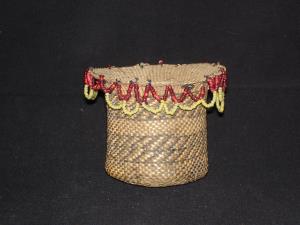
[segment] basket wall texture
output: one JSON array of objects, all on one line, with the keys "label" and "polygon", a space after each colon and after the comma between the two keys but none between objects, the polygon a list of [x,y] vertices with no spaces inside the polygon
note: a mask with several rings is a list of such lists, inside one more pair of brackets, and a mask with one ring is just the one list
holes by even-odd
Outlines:
[{"label": "basket wall texture", "polygon": [[109,175],[124,182],[151,187],[161,187],[182,184],[197,180],[205,176],[208,170],[206,109],[216,106],[219,112],[224,112],[224,96],[227,80],[226,68],[219,64],[200,63],[190,64],[162,64],[153,65],[141,63],[133,66],[123,67],[89,68],[84,74],[84,94],[87,99],[93,100],[97,97],[98,91],[104,91],[107,104],[107,147],[105,169]]}]

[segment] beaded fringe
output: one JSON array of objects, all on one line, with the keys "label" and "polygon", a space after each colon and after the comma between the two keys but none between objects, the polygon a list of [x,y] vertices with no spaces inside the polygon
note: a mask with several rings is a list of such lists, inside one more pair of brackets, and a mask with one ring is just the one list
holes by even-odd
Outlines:
[{"label": "beaded fringe", "polygon": [[[193,85],[187,84],[182,84],[182,93],[177,97],[171,84],[166,85],[165,88],[164,95],[159,96],[155,88],[149,79],[144,89],[143,94],[140,93],[140,86],[138,83],[137,78],[135,81],[131,80],[128,85],[127,91],[123,94],[121,89],[125,89],[119,79],[117,80],[106,87],[107,80],[105,79],[105,75],[101,74],[97,75],[97,79],[89,68],[84,75],[84,94],[87,99],[93,100],[97,97],[98,91],[102,90],[105,94],[105,98],[107,105],[113,109],[122,110],[124,114],[131,116],[143,109],[155,114],[164,112],[168,115],[174,115],[178,109],[189,111],[194,109],[200,105],[206,108],[216,107],[221,114],[224,110],[224,105],[227,76],[226,70],[224,68],[220,68],[219,74],[211,76],[207,76],[206,81],[200,88],[197,96],[192,91]],[[151,94],[153,99],[157,101],[158,105],[151,107],[148,101],[150,97],[149,94]],[[129,101],[132,96],[132,92],[134,92],[135,103],[133,107],[129,107],[129,102],[132,106],[132,101]],[[212,93],[212,99],[208,102],[206,98],[208,90]],[[167,102],[170,96],[172,103],[168,108]],[[186,100],[189,96],[193,104],[188,104]],[[112,94],[115,90],[116,94]]]}]

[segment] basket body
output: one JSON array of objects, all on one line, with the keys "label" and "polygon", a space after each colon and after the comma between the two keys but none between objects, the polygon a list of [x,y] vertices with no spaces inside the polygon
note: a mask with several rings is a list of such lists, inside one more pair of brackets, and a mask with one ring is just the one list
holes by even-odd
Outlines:
[{"label": "basket body", "polygon": [[[111,176],[122,181],[133,184],[151,187],[162,187],[183,184],[197,180],[206,175],[208,169],[206,109],[214,106],[222,113],[224,109],[224,96],[227,77],[226,68],[219,64],[199,63],[197,64],[179,64],[175,65],[167,64],[162,65],[139,64],[127,67],[91,68],[85,73],[84,84],[84,92],[86,97],[91,100],[95,99],[99,90],[104,91],[107,104],[107,147],[105,167],[106,172]],[[208,93],[212,96],[208,98]]]},{"label": "basket body", "polygon": [[145,110],[129,118],[119,110],[113,110],[108,107],[107,122],[107,148],[105,169],[110,176],[128,183],[153,187],[166,186],[182,184],[194,181],[202,177],[206,174],[208,169],[207,146],[206,111],[203,106],[191,111],[178,111],[175,115],[171,116],[164,114],[154,114]]}]

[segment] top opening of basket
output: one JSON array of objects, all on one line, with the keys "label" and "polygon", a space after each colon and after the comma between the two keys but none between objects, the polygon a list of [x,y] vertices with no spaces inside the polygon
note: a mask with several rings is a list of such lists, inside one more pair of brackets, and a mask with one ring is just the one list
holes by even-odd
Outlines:
[{"label": "top opening of basket", "polygon": [[106,80],[110,82],[115,82],[113,81],[118,80],[122,83],[128,83],[133,80],[137,78],[139,84],[147,84],[149,80],[156,86],[163,86],[169,84],[176,85],[180,85],[188,83],[201,83],[206,80],[206,76],[210,76],[219,75],[221,70],[225,70],[225,67],[219,64],[211,63],[203,63],[181,64],[159,64],[153,65],[146,63],[141,63],[132,66],[118,67],[113,66],[104,68],[91,68],[92,75],[96,78],[99,78],[99,75],[104,75]]}]

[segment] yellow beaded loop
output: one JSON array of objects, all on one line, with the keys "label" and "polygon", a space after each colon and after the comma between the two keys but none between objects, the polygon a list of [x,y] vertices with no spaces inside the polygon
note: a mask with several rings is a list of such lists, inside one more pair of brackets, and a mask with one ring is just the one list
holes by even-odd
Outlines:
[{"label": "yellow beaded loop", "polygon": [[210,103],[208,103],[203,100],[202,104],[205,108],[209,108],[213,107],[217,99],[217,91],[214,91],[213,93],[213,97]]},{"label": "yellow beaded loop", "polygon": [[192,105],[188,106],[183,104],[179,104],[179,108],[186,111],[190,111],[194,109],[199,105],[203,103],[201,102],[205,101],[202,99],[201,100],[197,100],[199,101],[193,103]]},{"label": "yellow beaded loop", "polygon": [[136,103],[135,108],[132,110],[131,111],[127,108],[125,100],[123,103],[123,107],[122,108],[124,113],[127,115],[131,116],[139,111],[140,104],[137,102]]},{"label": "yellow beaded loop", "polygon": [[[139,91],[139,85],[135,83],[128,86],[127,93],[125,96],[120,91],[121,84],[117,81],[112,83],[109,87],[105,87],[104,75],[99,75],[99,79],[94,77],[90,70],[85,73],[84,82],[85,82],[84,89],[84,96],[90,100],[95,100],[98,94],[98,90],[102,90],[105,94],[105,99],[109,107],[116,110],[122,110],[127,115],[131,116],[136,113],[141,109],[144,109],[154,114],[163,113],[163,112],[168,115],[174,115],[178,109],[189,111],[193,110],[200,105],[206,108],[210,108],[215,106],[220,113],[224,112],[224,108],[225,92],[227,76],[225,69],[220,69],[221,74],[213,76],[207,80],[207,87],[199,90],[202,97],[202,91],[210,91],[212,94],[212,98],[209,102],[205,99],[195,100],[195,94],[188,90],[184,89],[180,98],[174,92],[171,85],[165,87],[165,94],[161,97],[157,94],[155,89],[151,84],[151,82],[145,87],[144,94],[139,93],[138,97],[136,91]],[[143,102],[148,96],[150,90],[155,100],[153,101],[159,100],[154,105]],[[128,101],[131,95],[133,88],[135,93],[135,104],[134,108],[129,107]],[[189,105],[183,100],[188,96],[194,101]],[[172,100],[169,105],[167,101],[161,99],[168,99],[170,96]],[[98,85],[94,86],[93,80],[98,79]],[[117,90],[115,94],[108,94],[113,92],[116,88]],[[177,103],[182,100],[184,102]],[[134,101],[133,98],[130,102]],[[121,100],[119,99],[127,99],[125,100]],[[216,91],[216,87],[218,87]]]},{"label": "yellow beaded loop", "polygon": [[94,89],[91,89],[88,85],[84,85],[84,94],[87,99],[91,100],[95,100],[98,94],[98,92],[93,90]]},{"label": "yellow beaded loop", "polygon": [[223,90],[222,92],[222,88],[219,88],[218,91],[217,100],[216,102],[216,106],[218,110],[220,113],[224,112],[224,104],[225,106],[224,101],[225,103],[224,99],[224,95],[225,97]]},{"label": "yellow beaded loop", "polygon": [[113,108],[111,109],[117,109],[115,110],[122,109],[125,102],[121,101],[117,103],[115,103],[113,104],[109,97],[110,95],[111,94],[107,93],[105,95],[106,104],[107,103],[109,107]]},{"label": "yellow beaded loop", "polygon": [[[221,87],[218,90],[213,92],[213,97],[211,101],[209,103],[202,99],[189,105],[185,105],[182,103],[175,103],[173,107],[169,109],[166,102],[162,99],[158,104],[160,105],[157,107],[152,107],[143,102],[140,106],[140,104],[136,102],[134,109],[130,110],[128,108],[126,104],[126,101],[113,102],[110,98],[110,94],[108,93],[105,94],[105,99],[109,107],[113,109],[118,110],[122,109],[125,114],[131,116],[139,111],[140,107],[141,107],[150,112],[156,114],[161,113],[163,110],[166,114],[170,115],[174,115],[179,107],[180,110],[190,111],[201,105],[206,108],[212,108],[215,104],[217,109],[220,113],[224,112],[225,104],[224,105],[225,99],[225,94]],[[84,85],[84,94],[87,99],[92,100],[96,99],[98,92],[93,90],[88,85]]]},{"label": "yellow beaded loop", "polygon": [[[201,105],[206,108],[210,108],[216,105],[216,107],[220,113],[224,112],[224,97],[225,95],[221,87],[218,90],[213,92],[213,96],[210,102],[209,103],[204,100],[205,99],[201,99],[198,101],[193,103],[189,106],[182,103],[175,103],[173,107],[169,109],[166,102],[162,99],[158,104],[160,105],[157,107],[152,107],[143,102],[141,105],[137,102],[134,108],[135,109],[129,110],[127,106],[126,101],[121,101],[114,103],[112,102],[110,98],[110,94],[106,93],[105,95],[105,99],[109,107],[110,107],[117,110],[122,109],[125,114],[131,116],[139,111],[140,107],[141,107],[150,112],[156,114],[160,113],[163,111],[168,115],[174,115],[176,112],[178,108],[186,111],[190,111]],[[94,98],[93,94],[89,93],[88,97]]]},{"label": "yellow beaded loop", "polygon": [[169,115],[174,115],[178,107],[178,103],[175,103],[173,107],[174,108],[168,109],[168,108],[166,103],[164,101],[163,105],[164,103],[164,109],[166,114]]},{"label": "yellow beaded loop", "polygon": [[153,108],[149,106],[145,103],[143,101],[142,106],[142,107],[148,111],[153,113],[156,114],[162,111],[164,105],[161,101],[161,103],[159,103],[159,107],[158,108],[154,108],[153,106]]}]

